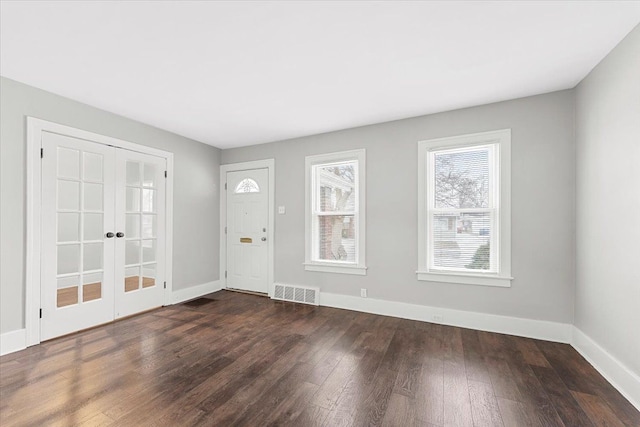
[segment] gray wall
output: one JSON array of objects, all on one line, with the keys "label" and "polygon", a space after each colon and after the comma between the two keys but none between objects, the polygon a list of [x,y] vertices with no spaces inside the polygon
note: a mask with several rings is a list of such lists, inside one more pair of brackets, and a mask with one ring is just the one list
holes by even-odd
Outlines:
[{"label": "gray wall", "polygon": [[[533,97],[285,141],[222,151],[222,164],[269,158],[276,158],[276,206],[286,205],[286,215],[276,215],[275,278],[277,282],[319,286],[321,291],[358,296],[360,288],[367,288],[372,298],[559,322],[572,322],[575,278],[574,190],[575,182],[574,103],[573,91],[563,91]],[[494,130],[512,128],[512,273],[515,278],[511,288],[503,288],[424,282],[416,280],[417,257],[417,140]],[[304,157],[308,155],[352,149],[367,148],[367,276],[356,276],[304,271]]]},{"label": "gray wall", "polygon": [[576,182],[577,244],[576,326],[638,375],[640,371],[640,271],[638,264],[640,260],[640,117],[640,27],[636,27],[576,88],[577,178]]},{"label": "gray wall", "polygon": [[24,328],[25,261],[26,115],[169,151],[174,153],[174,240],[173,287],[179,289],[212,281],[219,279],[219,149],[149,126],[4,78],[0,78],[0,232],[1,236],[0,257],[0,333]]}]

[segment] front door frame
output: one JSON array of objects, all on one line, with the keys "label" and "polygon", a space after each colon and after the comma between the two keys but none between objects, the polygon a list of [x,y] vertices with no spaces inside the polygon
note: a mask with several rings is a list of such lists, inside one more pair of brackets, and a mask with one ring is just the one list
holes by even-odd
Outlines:
[{"label": "front door frame", "polygon": [[220,183],[221,187],[220,196],[220,257],[219,261],[220,279],[224,288],[227,288],[227,280],[226,276],[227,264],[227,256],[226,249],[227,237],[226,233],[227,221],[227,188],[226,180],[227,172],[239,171],[255,169],[268,169],[268,223],[267,227],[268,259],[267,263],[268,267],[268,295],[272,296],[273,292],[274,276],[275,207],[275,159],[266,159],[239,163],[220,165]]},{"label": "front door frame", "polygon": [[166,241],[165,258],[166,288],[164,292],[163,304],[168,305],[172,303],[171,295],[172,291],[173,229],[173,153],[56,123],[32,117],[27,117],[27,145],[26,162],[27,170],[26,193],[26,242],[25,313],[26,347],[40,343],[41,295],[41,225],[42,209],[41,200],[42,186],[41,182],[42,176],[41,164],[42,132],[49,132],[128,150],[156,156],[166,159],[167,165],[166,198]]}]

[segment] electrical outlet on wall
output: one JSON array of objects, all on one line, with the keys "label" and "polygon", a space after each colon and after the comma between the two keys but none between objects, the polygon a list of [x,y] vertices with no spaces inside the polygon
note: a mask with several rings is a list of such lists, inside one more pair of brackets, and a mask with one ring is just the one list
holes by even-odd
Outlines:
[{"label": "electrical outlet on wall", "polygon": [[280,214],[284,214],[286,213],[286,209],[285,206],[279,206],[278,209],[278,213]]},{"label": "electrical outlet on wall", "polygon": [[366,298],[367,298],[367,289],[363,288],[361,290],[361,297]]},{"label": "electrical outlet on wall", "polygon": [[435,322],[440,323],[443,321],[443,316],[439,314],[436,314],[432,316],[432,320]]}]

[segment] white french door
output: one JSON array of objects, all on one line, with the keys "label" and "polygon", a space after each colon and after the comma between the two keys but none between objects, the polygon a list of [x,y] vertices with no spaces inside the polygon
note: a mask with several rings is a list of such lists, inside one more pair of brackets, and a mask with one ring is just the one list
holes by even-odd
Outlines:
[{"label": "white french door", "polygon": [[227,237],[227,287],[244,290],[265,293],[269,292],[268,277],[268,252],[269,196],[269,179],[268,168],[227,172]]},{"label": "white french door", "polygon": [[116,318],[132,314],[162,305],[165,268],[165,159],[59,134],[42,132],[42,147],[45,154],[42,162],[41,341],[111,321]]},{"label": "white french door", "polygon": [[115,230],[116,228],[115,273],[116,293],[115,318],[122,317],[163,305],[163,279],[165,275],[165,187],[164,172],[166,168],[166,159],[117,148],[116,153]]},{"label": "white french door", "polygon": [[42,136],[43,148],[47,153],[42,162],[42,207],[41,308],[42,306],[41,339],[44,340],[114,320],[114,259],[115,239],[105,237],[106,232],[112,230],[115,217],[114,195],[115,153],[112,147],[46,132]]}]

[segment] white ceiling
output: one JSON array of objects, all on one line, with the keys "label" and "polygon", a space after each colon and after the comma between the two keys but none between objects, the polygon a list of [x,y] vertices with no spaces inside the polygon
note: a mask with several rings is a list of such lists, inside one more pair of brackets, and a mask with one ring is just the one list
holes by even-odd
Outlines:
[{"label": "white ceiling", "polygon": [[471,106],[574,87],[640,20],[640,2],[245,2],[58,2],[2,2],[0,13],[0,71],[1,75],[222,148],[261,143]]}]

